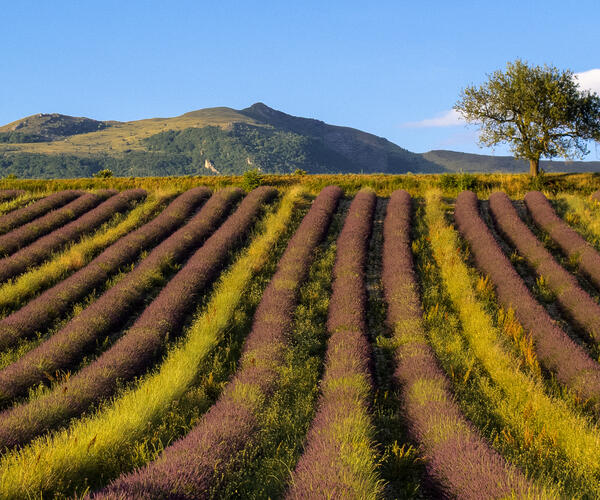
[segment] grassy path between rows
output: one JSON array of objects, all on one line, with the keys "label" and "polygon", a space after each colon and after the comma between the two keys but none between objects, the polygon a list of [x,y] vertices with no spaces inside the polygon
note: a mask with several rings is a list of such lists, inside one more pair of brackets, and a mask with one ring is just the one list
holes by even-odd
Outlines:
[{"label": "grassy path between rows", "polygon": [[268,404],[259,416],[261,429],[257,438],[241,452],[235,461],[235,467],[230,467],[208,494],[215,498],[280,498],[288,484],[290,471],[294,468],[302,450],[302,445],[315,412],[315,405],[319,393],[318,382],[321,375],[327,335],[326,323],[331,287],[331,277],[336,251],[335,241],[339,233],[349,203],[342,201],[334,217],[326,240],[318,249],[307,280],[302,286],[299,293],[299,304],[294,314],[294,320],[290,335],[290,343],[285,354],[285,362],[279,367],[278,386],[270,397]]},{"label": "grassy path between rows", "polygon": [[599,475],[598,450],[600,435],[596,426],[591,420],[572,412],[564,401],[549,396],[545,393],[543,384],[532,375],[521,372],[519,359],[512,354],[507,346],[508,339],[493,323],[492,319],[476,296],[475,288],[478,277],[462,260],[461,243],[456,232],[445,220],[445,208],[439,192],[432,192],[427,197],[427,205],[421,223],[427,225],[433,260],[427,263],[428,299],[427,317],[432,343],[447,372],[451,374],[460,396],[461,405],[468,415],[484,432],[497,449],[512,462],[532,474],[551,491],[557,483],[565,495],[578,497],[587,495],[595,498],[599,493],[598,479]]},{"label": "grassy path between rows", "polygon": [[201,312],[196,316],[181,342],[172,349],[159,369],[142,379],[135,387],[125,391],[111,403],[104,405],[95,415],[75,421],[68,429],[40,438],[22,450],[8,454],[0,461],[0,496],[18,498],[27,495],[84,493],[89,486],[101,486],[119,474],[142,464],[151,458],[181,432],[189,429],[189,423],[184,424],[172,413],[204,374],[209,374],[204,390],[200,389],[192,397],[199,408],[207,409],[220,390],[220,384],[215,381],[211,365],[223,357],[213,358],[209,356],[237,324],[246,322],[251,313],[245,306],[252,284],[268,266],[283,241],[287,239],[298,222],[294,220],[307,195],[303,189],[292,189],[284,197],[277,211],[271,211],[260,225],[260,230],[248,248],[220,279],[211,298]]},{"label": "grassy path between rows", "polygon": [[53,258],[0,286],[0,318],[5,316],[23,305],[42,291],[65,278],[77,270],[83,267],[104,249],[119,239],[156,216],[169,200],[173,197],[175,193],[166,191],[152,194],[126,214],[119,213],[93,233],[72,244],[64,250],[56,253]]}]

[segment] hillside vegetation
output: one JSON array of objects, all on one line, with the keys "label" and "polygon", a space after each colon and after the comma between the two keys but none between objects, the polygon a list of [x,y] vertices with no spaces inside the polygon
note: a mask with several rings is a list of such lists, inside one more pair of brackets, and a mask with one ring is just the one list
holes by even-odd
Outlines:
[{"label": "hillside vegetation", "polygon": [[[257,103],[240,111],[224,107],[202,109],[171,118],[155,118],[126,122],[100,121],[57,114],[37,114],[0,127],[0,176],[12,175],[22,178],[61,178],[88,177],[101,170],[108,169],[118,176],[213,175],[235,175],[256,168],[265,173],[291,173],[298,169],[311,173],[398,173],[489,172],[518,172],[527,170],[526,163],[512,158],[464,154],[450,151],[433,151],[421,154],[411,152],[383,138],[353,128],[331,125],[319,120],[293,116],[273,109],[262,103]],[[545,171],[600,171],[600,162],[541,162]]]},{"label": "hillside vegetation", "polygon": [[53,114],[37,114],[0,127],[0,142],[7,143],[25,143],[48,142],[59,140],[71,136],[99,131],[117,122],[104,122],[82,117],[73,117],[55,113]]}]

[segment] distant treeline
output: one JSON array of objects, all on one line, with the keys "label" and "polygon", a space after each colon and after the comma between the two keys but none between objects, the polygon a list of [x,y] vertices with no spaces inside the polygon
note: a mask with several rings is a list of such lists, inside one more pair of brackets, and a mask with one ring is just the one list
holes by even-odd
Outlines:
[{"label": "distant treeline", "polygon": [[90,177],[100,170],[109,169],[117,176],[186,175],[199,173],[190,167],[189,162],[184,155],[179,155],[142,152],[127,152],[121,156],[112,156],[101,154],[82,156],[61,154],[57,155],[32,153],[8,153],[0,156],[0,177],[12,175],[22,178],[38,178],[42,179]]}]

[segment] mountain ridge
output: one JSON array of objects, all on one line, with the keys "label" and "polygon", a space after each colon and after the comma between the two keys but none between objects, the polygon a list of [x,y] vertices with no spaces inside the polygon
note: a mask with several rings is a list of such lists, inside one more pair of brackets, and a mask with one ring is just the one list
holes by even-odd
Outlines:
[{"label": "mountain ridge", "polygon": [[[0,127],[0,176],[11,174],[21,177],[86,177],[104,168],[110,168],[117,176],[239,174],[254,167],[268,173],[290,173],[299,169],[312,173],[397,173],[492,172],[524,172],[528,169],[526,162],[509,157],[481,155],[442,150],[414,153],[386,139],[355,128],[329,124],[318,119],[293,116],[259,102],[239,110],[226,107],[203,108],[169,118],[151,118],[126,122],[96,120],[53,113],[32,115]],[[600,162],[581,162],[545,161],[541,167],[547,171],[600,171]]]}]

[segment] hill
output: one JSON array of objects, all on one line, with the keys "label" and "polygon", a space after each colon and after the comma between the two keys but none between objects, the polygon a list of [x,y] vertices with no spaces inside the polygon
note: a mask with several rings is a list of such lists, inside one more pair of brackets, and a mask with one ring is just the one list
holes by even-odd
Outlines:
[{"label": "hill", "polygon": [[[499,156],[481,155],[442,150],[434,150],[421,155],[427,160],[451,172],[457,172],[461,171],[474,173],[478,172],[489,173],[493,172],[506,173],[521,173],[529,171],[529,164],[524,160],[518,160],[510,156]],[[546,172],[563,172],[567,173],[588,172],[600,172],[600,161],[541,161],[540,166]]]},{"label": "hill", "polygon": [[[118,176],[146,176],[240,174],[249,169],[257,168],[266,173],[290,173],[300,169],[312,173],[439,173],[459,171],[480,172],[525,172],[528,166],[509,157],[474,155],[449,151],[432,151],[423,154],[413,153],[383,138],[354,128],[332,125],[319,120],[293,116],[271,108],[260,102],[242,110],[220,107],[197,110],[173,118],[155,118],[124,122],[95,120],[58,114],[37,114],[0,127],[0,176],[13,175],[22,178],[54,178],[87,177],[107,167]],[[599,162],[548,162],[541,166],[548,171],[599,171]]]},{"label": "hill", "polygon": [[51,142],[75,135],[96,132],[119,122],[111,122],[99,121],[83,117],[74,117],[55,113],[51,114],[43,114],[39,114],[30,116],[4,126],[0,127],[0,142],[13,143]]},{"label": "hill", "polygon": [[296,117],[273,109],[262,103],[257,103],[239,112],[250,117],[261,123],[267,124],[279,129],[314,138],[321,141],[326,146],[352,162],[358,168],[366,173],[404,173],[408,171],[425,173],[434,172],[441,172],[445,170],[425,159],[421,155],[413,153],[383,138],[353,128],[331,125],[319,120]]}]

